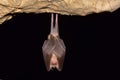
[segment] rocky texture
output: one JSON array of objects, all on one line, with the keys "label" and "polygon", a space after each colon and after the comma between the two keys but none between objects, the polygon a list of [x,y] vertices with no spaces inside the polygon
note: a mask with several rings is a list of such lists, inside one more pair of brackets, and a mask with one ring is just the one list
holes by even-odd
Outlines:
[{"label": "rocky texture", "polygon": [[0,24],[4,23],[3,22],[12,18],[12,14],[17,13],[46,13],[44,12],[49,13],[47,12],[52,13],[57,13],[67,15],[80,15],[84,16],[91,13],[97,13],[105,11],[111,11],[111,12],[119,8],[120,6],[120,0],[0,0]]}]

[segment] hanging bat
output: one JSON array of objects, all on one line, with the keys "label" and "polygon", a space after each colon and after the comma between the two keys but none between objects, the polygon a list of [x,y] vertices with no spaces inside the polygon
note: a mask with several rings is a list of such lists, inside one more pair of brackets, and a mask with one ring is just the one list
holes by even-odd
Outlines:
[{"label": "hanging bat", "polygon": [[45,41],[42,48],[43,54],[44,59],[47,70],[49,71],[54,68],[55,68],[59,71],[63,70],[62,69],[63,64],[65,55],[66,48],[62,39],[61,40],[59,36],[58,25],[58,14],[56,14],[55,26],[53,25],[54,19],[54,14],[51,14],[51,31],[49,35],[48,36],[48,40],[45,40]]}]

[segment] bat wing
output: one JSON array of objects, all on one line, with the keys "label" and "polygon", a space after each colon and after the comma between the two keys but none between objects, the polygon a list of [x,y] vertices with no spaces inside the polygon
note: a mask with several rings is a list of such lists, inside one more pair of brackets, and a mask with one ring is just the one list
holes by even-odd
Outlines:
[{"label": "bat wing", "polygon": [[50,61],[52,54],[52,52],[54,48],[54,44],[52,40],[45,40],[45,41],[42,48],[43,52],[43,55],[46,67],[49,72],[50,69]]},{"label": "bat wing", "polygon": [[58,70],[61,71],[63,66],[65,56],[65,52],[66,48],[62,39],[58,39],[56,45],[55,49],[54,50],[58,60],[59,66]]}]

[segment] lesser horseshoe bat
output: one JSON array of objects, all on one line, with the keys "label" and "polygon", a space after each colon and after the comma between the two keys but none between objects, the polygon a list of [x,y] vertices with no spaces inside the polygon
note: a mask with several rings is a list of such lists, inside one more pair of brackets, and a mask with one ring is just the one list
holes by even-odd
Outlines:
[{"label": "lesser horseshoe bat", "polygon": [[61,40],[59,36],[58,23],[58,14],[55,14],[56,15],[55,25],[53,24],[54,22],[54,14],[52,14],[51,15],[51,30],[49,35],[48,36],[48,40],[45,40],[42,48],[43,54],[44,59],[47,70],[48,71],[49,71],[54,68],[55,68],[59,71],[63,70],[62,69],[65,55],[66,48],[62,39]]}]

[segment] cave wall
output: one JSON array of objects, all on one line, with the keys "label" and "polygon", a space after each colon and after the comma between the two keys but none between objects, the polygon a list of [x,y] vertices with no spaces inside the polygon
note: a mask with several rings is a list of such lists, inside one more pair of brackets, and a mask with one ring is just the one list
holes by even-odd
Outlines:
[{"label": "cave wall", "polygon": [[14,13],[37,13],[35,14],[40,13],[58,13],[64,15],[79,15],[84,16],[88,14],[94,13],[98,13],[106,11],[112,12],[119,8],[120,6],[120,0],[0,0],[0,24],[1,24],[5,21],[11,19]]}]

